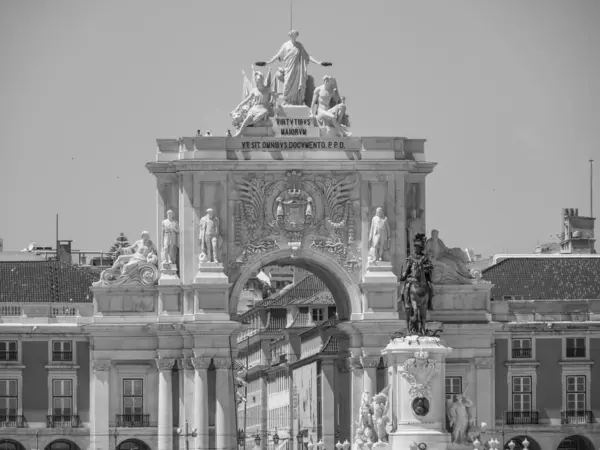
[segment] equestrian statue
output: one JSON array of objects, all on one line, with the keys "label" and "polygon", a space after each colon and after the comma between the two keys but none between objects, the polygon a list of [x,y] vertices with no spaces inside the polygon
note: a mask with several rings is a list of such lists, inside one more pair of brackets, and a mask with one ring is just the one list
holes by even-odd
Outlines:
[{"label": "equestrian statue", "polygon": [[426,331],[427,310],[432,310],[433,286],[431,279],[433,268],[433,264],[424,252],[425,244],[425,234],[419,233],[414,236],[414,254],[408,256],[406,267],[401,276],[399,284],[402,288],[400,302],[404,308],[408,334],[413,334],[424,335]]}]

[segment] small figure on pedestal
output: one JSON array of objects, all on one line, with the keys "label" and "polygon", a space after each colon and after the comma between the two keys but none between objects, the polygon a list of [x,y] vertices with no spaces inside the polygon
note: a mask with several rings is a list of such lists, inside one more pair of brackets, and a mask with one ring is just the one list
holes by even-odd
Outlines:
[{"label": "small figure on pedestal", "polygon": [[173,217],[174,215],[172,210],[167,210],[167,218],[162,223],[163,245],[161,258],[162,256],[163,265],[177,264],[178,239],[179,233],[179,229],[178,222]]},{"label": "small figure on pedestal", "polygon": [[274,102],[278,94],[271,89],[270,83],[264,83],[264,76],[260,71],[255,71],[254,76],[256,87],[250,90],[248,95],[231,113],[233,124],[237,129],[234,137],[239,136],[249,125],[256,125],[269,119],[273,114]]},{"label": "small figure on pedestal", "polygon": [[121,249],[122,254],[115,261],[111,269],[114,271],[120,270],[122,275],[130,273],[141,263],[150,263],[156,265],[158,261],[156,248],[152,240],[150,240],[150,233],[144,230],[141,234],[141,239],[137,241],[132,245]]},{"label": "small figure on pedestal", "polygon": [[402,286],[401,302],[405,310],[407,326],[407,331],[411,333],[424,334],[427,317],[427,310],[432,310],[433,288],[431,277],[433,266],[427,255],[424,254],[425,240],[425,235],[420,233],[415,236],[413,243],[415,253],[407,258],[406,267],[401,276],[399,285]]},{"label": "small figure on pedestal", "polygon": [[447,413],[449,421],[449,424],[452,430],[452,442],[459,444],[468,444],[468,433],[467,433],[471,420],[467,409],[473,407],[473,402],[462,394],[456,394],[453,401],[452,399],[447,400]]},{"label": "small figure on pedestal", "polygon": [[378,207],[376,210],[376,215],[373,217],[369,234],[369,261],[373,261],[377,262],[382,261],[386,257],[385,252],[388,252],[390,248],[391,234],[388,219],[385,215],[382,208]]},{"label": "small figure on pedestal", "polygon": [[349,119],[346,113],[346,98],[340,96],[337,87],[337,80],[327,75],[323,77],[324,83],[314,89],[311,107],[311,117],[316,118],[318,125],[322,128],[331,127],[335,129],[336,135],[343,137],[348,137],[352,135],[347,130],[349,123]]},{"label": "small figure on pedestal", "polygon": [[206,210],[206,214],[200,221],[200,231],[199,235],[200,243],[200,262],[219,262],[219,247],[221,235],[220,230],[220,221],[214,214],[214,210],[210,208]]}]

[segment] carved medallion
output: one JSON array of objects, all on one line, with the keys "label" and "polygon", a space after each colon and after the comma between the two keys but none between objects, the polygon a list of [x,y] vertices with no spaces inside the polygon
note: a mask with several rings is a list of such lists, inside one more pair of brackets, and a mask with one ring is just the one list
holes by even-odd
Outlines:
[{"label": "carved medallion", "polygon": [[401,376],[408,381],[410,386],[408,395],[412,398],[426,398],[431,399],[431,385],[430,381],[436,370],[436,361],[428,358],[428,352],[420,350],[414,353],[414,358],[409,358],[400,369]]}]

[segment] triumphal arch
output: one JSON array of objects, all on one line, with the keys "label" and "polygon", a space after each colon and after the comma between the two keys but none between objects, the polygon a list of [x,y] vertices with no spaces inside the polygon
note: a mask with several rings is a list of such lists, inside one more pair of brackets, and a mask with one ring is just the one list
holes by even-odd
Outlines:
[{"label": "triumphal arch", "polygon": [[[247,281],[266,265],[287,264],[303,267],[320,277],[334,295],[341,329],[350,337],[344,350],[352,373],[352,428],[356,425],[363,391],[376,392],[375,370],[392,333],[405,327],[398,314],[398,276],[412,246],[412,236],[425,232],[426,209],[425,194],[426,178],[436,166],[425,158],[425,140],[405,137],[352,136],[350,120],[352,105],[342,94],[343,74],[336,74],[335,67],[318,84],[307,70],[308,62],[330,66],[311,57],[292,31],[289,39],[271,61],[257,62],[250,77],[244,79],[244,99],[231,113],[233,131],[221,137],[198,131],[196,136],[157,140],[156,158],[146,166],[157,179],[157,227],[126,251],[94,286],[96,314],[94,323],[87,328],[92,336],[93,396],[92,448],[101,448],[110,434],[113,372],[139,370],[132,361],[147,360],[158,372],[157,449],[173,449],[173,396],[176,383],[181,402],[178,423],[191,422],[197,428],[195,448],[236,449],[236,432],[232,362],[236,353],[235,338],[243,325],[238,321],[240,296]],[[489,296],[473,288],[466,294],[457,287],[449,296],[466,295],[473,303],[489,301]],[[209,408],[214,409],[214,442],[209,443]],[[173,380],[175,366],[180,376],[178,383]],[[280,68],[266,66],[280,61]],[[143,373],[152,378],[152,369]]]}]

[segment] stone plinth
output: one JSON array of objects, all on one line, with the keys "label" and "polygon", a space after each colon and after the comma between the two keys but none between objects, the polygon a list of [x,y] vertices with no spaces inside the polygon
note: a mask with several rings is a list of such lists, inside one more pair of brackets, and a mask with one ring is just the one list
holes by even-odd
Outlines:
[{"label": "stone plinth", "polygon": [[455,285],[435,285],[434,290],[433,311],[429,312],[430,319],[445,322],[489,322],[491,318],[490,296],[493,285],[488,283],[479,283],[477,284]]},{"label": "stone plinth", "polygon": [[383,261],[378,262],[370,262],[363,280],[362,287],[368,298],[368,305],[366,305],[366,313],[372,312],[374,313],[381,312],[395,312],[396,305],[398,284],[396,275],[392,272],[392,266],[391,262]]},{"label": "stone plinth", "polygon": [[200,262],[198,270],[193,285],[195,293],[196,308],[196,312],[205,312],[228,311],[228,304],[229,306],[228,296],[230,285],[228,277],[224,274],[224,268],[222,263],[212,262]]},{"label": "stone plinth", "polygon": [[177,266],[174,264],[163,264],[163,267],[160,272],[160,277],[158,281],[158,285],[163,286],[177,286],[181,284],[181,282],[177,274]]},{"label": "stone plinth", "polygon": [[453,350],[448,347],[438,337],[408,336],[394,339],[381,352],[387,358],[391,385],[391,401],[392,421],[398,425],[389,435],[389,448],[394,450],[409,449],[415,443],[426,443],[428,450],[447,450],[451,440],[450,435],[446,430],[445,373],[445,358]]},{"label": "stone plinth", "polygon": [[121,285],[123,286],[105,287],[92,287],[91,290],[94,295],[94,316],[110,316],[128,314],[157,316],[157,308],[158,292],[156,287],[150,287]]}]

